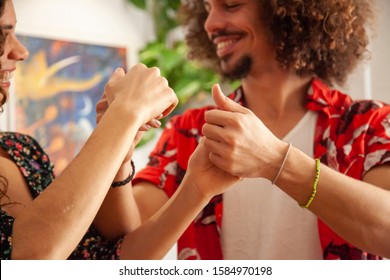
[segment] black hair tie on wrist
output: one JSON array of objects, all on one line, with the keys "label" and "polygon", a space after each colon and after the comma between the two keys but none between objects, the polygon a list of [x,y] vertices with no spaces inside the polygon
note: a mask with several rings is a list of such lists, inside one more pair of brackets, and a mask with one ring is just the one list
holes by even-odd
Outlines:
[{"label": "black hair tie on wrist", "polygon": [[131,160],[132,172],[126,179],[121,181],[115,182],[112,183],[111,186],[113,188],[119,187],[127,184],[134,178],[135,172],[135,166],[133,160]]}]

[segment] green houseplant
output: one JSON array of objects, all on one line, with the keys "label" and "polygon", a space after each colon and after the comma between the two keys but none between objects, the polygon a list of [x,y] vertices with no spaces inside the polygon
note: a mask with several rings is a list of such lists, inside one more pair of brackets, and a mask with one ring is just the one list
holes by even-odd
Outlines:
[{"label": "green houseplant", "polygon": [[[171,38],[176,34],[179,27],[179,23],[176,17],[176,12],[180,5],[180,0],[127,0],[137,7],[144,10],[149,13],[153,21],[155,34],[155,39],[147,44],[139,53],[139,57],[140,61],[149,67],[155,66],[159,67],[163,76],[167,78],[169,84],[178,96],[179,103],[172,115],[182,112],[184,109],[193,106],[190,104],[200,104],[195,101],[210,94],[212,85],[220,80],[219,76],[209,69],[204,68],[194,61],[190,61],[187,57],[187,48],[183,38]],[[154,137],[154,130],[150,130],[143,138],[139,146],[145,143]]]}]

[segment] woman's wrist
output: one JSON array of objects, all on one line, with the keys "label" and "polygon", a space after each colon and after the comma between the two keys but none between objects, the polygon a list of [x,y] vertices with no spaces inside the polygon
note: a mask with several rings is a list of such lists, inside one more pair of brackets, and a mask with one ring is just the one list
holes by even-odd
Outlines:
[{"label": "woman's wrist", "polygon": [[115,99],[109,106],[108,110],[112,110],[116,113],[114,114],[119,114],[122,121],[127,120],[131,121],[132,126],[140,127],[145,123],[147,122],[147,120],[145,121],[146,117],[147,116],[142,115],[146,112],[138,109],[143,106],[132,106],[135,104],[131,104],[127,106],[123,106],[123,102],[121,100]]},{"label": "woman's wrist", "polygon": [[181,185],[185,188],[185,192],[187,193],[191,193],[191,197],[198,202],[201,203],[207,202],[211,200],[214,196],[214,194],[210,192],[204,192],[202,186],[200,186],[201,182],[199,182],[195,179],[193,178],[187,173],[184,177],[182,182]]},{"label": "woman's wrist", "polygon": [[123,163],[122,164],[115,177],[113,181],[113,184],[114,186],[120,184],[121,182],[130,181],[127,179],[131,178],[129,179],[131,180],[133,176],[134,178],[135,168],[134,164],[132,160],[130,160]]}]

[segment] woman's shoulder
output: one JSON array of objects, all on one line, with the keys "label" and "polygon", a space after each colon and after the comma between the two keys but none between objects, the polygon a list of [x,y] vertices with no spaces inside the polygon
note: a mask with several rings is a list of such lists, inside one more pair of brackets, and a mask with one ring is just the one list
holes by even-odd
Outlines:
[{"label": "woman's shoulder", "polygon": [[54,178],[53,168],[54,168],[48,156],[36,140],[32,137],[26,134],[11,132],[0,132],[0,147],[7,153],[9,157],[18,167],[27,181],[30,188],[34,190],[34,196],[38,195],[41,192],[51,183]]},{"label": "woman's shoulder", "polygon": [[12,143],[17,143],[30,144],[40,146],[36,140],[32,137],[26,134],[21,133],[17,132],[4,131],[0,131],[0,143],[3,144],[3,143],[6,145],[12,145]]},{"label": "woman's shoulder", "polygon": [[34,152],[40,155],[47,155],[36,139],[26,134],[15,132],[0,132],[0,145],[3,149],[9,153],[12,153],[12,151],[17,151],[30,154]]},{"label": "woman's shoulder", "polygon": [[18,150],[30,153],[32,152],[36,152],[39,154],[45,154],[42,148],[38,142],[32,137],[26,134],[15,132],[0,132],[0,147],[2,148],[9,153],[11,153]]}]

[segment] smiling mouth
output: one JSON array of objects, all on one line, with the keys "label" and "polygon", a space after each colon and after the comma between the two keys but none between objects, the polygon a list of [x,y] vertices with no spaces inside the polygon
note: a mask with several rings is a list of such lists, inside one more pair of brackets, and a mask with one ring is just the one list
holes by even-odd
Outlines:
[{"label": "smiling mouth", "polygon": [[246,34],[242,32],[224,30],[213,34],[211,34],[210,38],[214,45],[216,52],[217,56],[222,59],[227,56],[230,56],[235,50],[238,43],[244,38],[245,38]]},{"label": "smiling mouth", "polygon": [[9,84],[12,77],[13,77],[13,73],[9,71],[0,71],[0,84],[4,85]]},{"label": "smiling mouth", "polygon": [[227,39],[225,40],[219,40],[216,42],[215,43],[216,53],[219,58],[223,58],[227,56],[231,55],[234,50],[236,43],[240,40],[234,39]]},{"label": "smiling mouth", "polygon": [[228,41],[224,41],[216,44],[216,47],[217,51],[218,51],[229,46],[233,45],[237,40],[226,40]]}]

